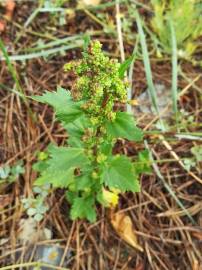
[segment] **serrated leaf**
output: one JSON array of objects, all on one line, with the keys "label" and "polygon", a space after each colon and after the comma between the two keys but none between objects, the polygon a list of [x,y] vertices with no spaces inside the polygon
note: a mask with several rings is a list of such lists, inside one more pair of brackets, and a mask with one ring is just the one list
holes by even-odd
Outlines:
[{"label": "serrated leaf", "polygon": [[35,184],[38,185],[42,185],[48,183],[52,184],[55,187],[66,187],[72,183],[74,179],[74,169],[76,168],[80,168],[80,169],[84,168],[88,165],[89,161],[85,154],[83,149],[81,148],[61,147],[57,147],[53,146],[49,148],[50,158],[47,162],[47,166],[48,166],[42,173],[40,177],[36,180]]},{"label": "serrated leaf", "polygon": [[56,109],[60,109],[63,107],[67,106],[67,104],[72,103],[73,103],[71,95],[69,91],[61,87],[57,87],[57,91],[52,91],[54,92],[47,91],[41,96],[32,96],[32,100],[33,99],[40,102],[49,104],[50,105]]},{"label": "serrated leaf", "polygon": [[127,191],[139,192],[140,190],[140,186],[136,176],[133,169],[133,165],[130,160],[130,159],[124,156],[115,156],[106,164],[101,175],[101,181],[107,186],[110,188],[115,188],[119,189],[124,192]]},{"label": "serrated leaf", "polygon": [[72,167],[77,167],[81,168],[86,166],[85,165],[89,163],[89,161],[85,153],[83,148],[63,147],[57,147],[55,146],[51,148],[49,153],[50,153],[51,158],[48,162],[48,165],[58,170],[62,169],[62,170],[71,168]]},{"label": "serrated leaf", "polygon": [[133,116],[125,112],[117,112],[116,119],[112,122],[107,123],[106,127],[107,129],[107,131],[112,137],[117,138],[123,138],[134,141],[141,141],[143,135],[141,130],[137,127],[134,119]]},{"label": "serrated leaf", "polygon": [[65,123],[67,123],[71,122],[75,120],[83,114],[83,112],[80,107],[81,103],[73,101],[71,96],[70,91],[66,90],[62,87],[58,87],[56,93],[54,90],[53,92],[47,91],[41,96],[33,96],[32,98],[37,101],[44,103],[46,103],[52,106],[56,112],[57,118]]},{"label": "serrated leaf", "polygon": [[73,122],[71,123],[65,123],[64,127],[67,131],[69,137],[68,140],[68,144],[73,147],[83,147],[82,135],[83,137],[85,130],[85,129],[89,127],[90,126],[89,119],[83,115],[83,116],[80,117]]},{"label": "serrated leaf", "polygon": [[109,156],[112,154],[112,147],[113,149],[112,143],[108,143],[106,140],[105,143],[100,146],[100,150],[104,155]]},{"label": "serrated leaf", "polygon": [[36,171],[38,172],[42,172],[48,168],[48,165],[47,160],[42,160],[44,161],[39,161],[34,164],[33,164],[32,168]]},{"label": "serrated leaf", "polygon": [[74,173],[75,167],[74,167],[67,170],[56,171],[51,168],[50,168],[40,177],[35,181],[35,185],[39,185],[40,186],[46,184],[47,182],[51,184],[52,184],[53,187],[58,188],[64,188],[69,186],[74,180]]},{"label": "serrated leaf", "polygon": [[95,202],[93,197],[89,196],[90,197],[79,197],[75,198],[72,205],[71,212],[70,214],[72,219],[74,220],[78,218],[87,218],[90,222],[94,222],[96,219],[96,213],[94,204]]},{"label": "serrated leaf", "polygon": [[67,200],[70,204],[73,204],[73,202],[75,198],[75,196],[79,196],[77,194],[77,192],[69,191],[70,190],[66,191],[65,195]]},{"label": "serrated leaf", "polygon": [[83,115],[83,112],[80,107],[81,103],[79,102],[74,102],[74,104],[70,104],[66,105],[66,107],[61,108],[57,110],[56,109],[56,113],[57,119],[64,122],[64,124],[67,124],[73,122],[77,119]]},{"label": "serrated leaf", "polygon": [[90,189],[91,188],[93,184],[93,180],[91,176],[90,178],[90,175],[86,174],[81,176],[80,176],[75,179],[76,183],[76,188],[77,190],[81,190]]}]

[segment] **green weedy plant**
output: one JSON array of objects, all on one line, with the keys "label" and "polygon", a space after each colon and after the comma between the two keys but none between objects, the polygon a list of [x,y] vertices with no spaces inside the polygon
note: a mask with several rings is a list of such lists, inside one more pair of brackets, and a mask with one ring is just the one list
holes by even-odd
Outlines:
[{"label": "green weedy plant", "polygon": [[172,21],[174,28],[175,32],[178,51],[179,56],[185,58],[189,58],[195,51],[199,45],[196,41],[197,38],[202,35],[202,20],[201,11],[197,4],[197,0],[151,0],[152,5],[154,10],[154,15],[151,21],[152,28],[156,32],[163,47],[167,53],[172,53],[172,45],[171,32],[170,21]]},{"label": "green weedy plant", "polygon": [[21,174],[22,175],[25,171],[22,160],[21,162],[20,160],[18,163],[12,166],[12,167],[7,165],[0,167],[0,185],[3,184],[8,183],[6,184],[14,183],[18,178]]},{"label": "green weedy plant", "polygon": [[94,41],[84,51],[82,60],[71,62],[65,65],[65,70],[75,74],[76,79],[71,92],[60,87],[58,87],[56,92],[47,92],[40,96],[34,96],[35,100],[51,105],[54,109],[56,113],[56,117],[67,131],[69,136],[68,141],[68,146],[57,147],[51,144],[47,150],[49,157],[35,166],[40,173],[40,177],[36,180],[35,185],[51,184],[53,188],[63,188],[67,189],[66,196],[71,205],[71,209],[70,214],[72,219],[81,218],[86,218],[91,222],[96,221],[96,212],[95,203],[98,202],[107,207],[116,205],[118,202],[118,193],[127,191],[140,192],[140,186],[137,175],[148,170],[147,152],[143,151],[139,153],[138,159],[134,162],[131,158],[121,154],[113,155],[113,148],[118,138],[123,138],[134,141],[139,141],[143,138],[141,130],[137,128],[133,116],[114,108],[117,103],[127,103],[126,90],[127,84],[121,80],[121,76],[123,67],[115,60],[112,60],[105,56],[101,49],[101,45],[98,41]]}]

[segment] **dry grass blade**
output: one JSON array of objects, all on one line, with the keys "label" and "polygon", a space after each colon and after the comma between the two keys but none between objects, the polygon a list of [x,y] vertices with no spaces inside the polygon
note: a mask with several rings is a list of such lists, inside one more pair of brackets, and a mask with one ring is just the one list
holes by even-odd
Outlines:
[{"label": "dry grass blade", "polygon": [[190,214],[179,199],[178,198],[175,193],[172,189],[166,182],[159,169],[157,165],[154,160],[150,150],[147,142],[145,142],[145,144],[147,148],[150,152],[150,158],[152,161],[152,165],[154,169],[154,170],[159,178],[161,179],[165,187],[169,193],[175,200],[177,203],[183,210],[189,218],[192,223],[195,224],[195,222],[191,215]]}]

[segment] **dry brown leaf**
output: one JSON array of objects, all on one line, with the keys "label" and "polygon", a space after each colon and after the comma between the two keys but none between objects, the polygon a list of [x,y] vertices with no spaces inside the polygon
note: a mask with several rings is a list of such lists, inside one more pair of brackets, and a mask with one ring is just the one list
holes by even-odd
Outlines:
[{"label": "dry brown leaf", "polygon": [[82,0],[83,4],[86,5],[90,5],[94,6],[98,5],[101,1],[102,0]]},{"label": "dry brown leaf", "polygon": [[143,248],[138,244],[136,235],[134,232],[133,225],[130,217],[124,213],[115,213],[117,214],[112,214],[111,219],[111,223],[113,227],[117,233],[123,240],[136,249],[142,252],[143,252]]}]

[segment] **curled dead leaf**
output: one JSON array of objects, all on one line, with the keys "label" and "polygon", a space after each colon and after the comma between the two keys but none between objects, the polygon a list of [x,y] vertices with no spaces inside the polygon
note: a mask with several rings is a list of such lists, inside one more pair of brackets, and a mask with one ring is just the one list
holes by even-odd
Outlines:
[{"label": "curled dead leaf", "polygon": [[143,252],[143,249],[138,243],[136,235],[134,231],[132,222],[130,217],[124,213],[117,213],[111,215],[111,223],[113,227],[119,236],[126,242],[133,247],[141,252]]}]

